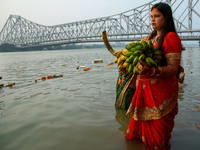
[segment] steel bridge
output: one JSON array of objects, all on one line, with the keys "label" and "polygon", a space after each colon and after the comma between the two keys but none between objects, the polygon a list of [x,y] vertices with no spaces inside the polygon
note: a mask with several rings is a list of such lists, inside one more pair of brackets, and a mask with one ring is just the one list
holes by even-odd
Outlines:
[{"label": "steel bridge", "polygon": [[[156,3],[161,1],[159,0],[155,0],[148,3],[128,11],[124,12],[114,15],[105,17],[86,20],[63,24],[52,26],[46,26],[35,23],[24,18],[20,16],[10,15],[1,32],[0,33],[0,44],[5,43],[13,44],[19,47],[23,48],[43,46],[58,45],[76,43],[98,42],[102,42],[102,32],[106,30],[109,41],[129,41],[140,40],[142,36],[147,35],[152,32],[151,23],[151,7]],[[162,0],[171,6],[176,27],[178,33],[182,41],[183,40],[195,40],[200,42],[200,16],[199,12],[200,4],[199,0]]]}]

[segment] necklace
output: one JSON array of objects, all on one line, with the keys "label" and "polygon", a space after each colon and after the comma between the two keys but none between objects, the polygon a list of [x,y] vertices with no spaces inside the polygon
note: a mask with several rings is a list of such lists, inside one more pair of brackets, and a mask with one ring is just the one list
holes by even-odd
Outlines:
[{"label": "necklace", "polygon": [[160,37],[161,36],[155,36],[153,39],[152,44],[153,42],[153,46],[154,45],[159,41]]}]

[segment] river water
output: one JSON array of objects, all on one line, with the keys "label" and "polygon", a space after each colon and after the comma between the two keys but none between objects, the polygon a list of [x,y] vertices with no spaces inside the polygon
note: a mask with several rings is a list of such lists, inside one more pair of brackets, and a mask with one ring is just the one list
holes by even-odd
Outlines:
[{"label": "river water", "polygon": [[[21,52],[0,53],[0,74],[3,78],[0,82],[6,85],[10,82],[16,83],[12,88],[6,87],[0,89],[0,149],[3,150],[95,150],[145,150],[145,146],[142,142],[137,140],[131,141],[126,141],[124,137],[128,124],[130,118],[125,115],[125,111],[114,108],[115,98],[115,89],[118,73],[116,64],[107,67],[107,64],[114,61],[114,57],[104,48],[101,49],[91,49],[69,50]],[[179,100],[179,112],[175,119],[175,126],[172,135],[171,141],[172,145],[171,149],[178,150],[200,150],[200,82],[199,78],[200,70],[200,47],[188,47],[182,54],[182,59],[181,63],[185,70],[186,75],[184,83],[180,85]],[[39,80],[35,84],[35,80],[51,74],[63,74],[62,78],[51,79],[43,81]],[[92,68],[88,71],[83,71],[83,69],[77,69],[78,66],[84,66]],[[91,63],[96,59],[103,59],[103,63]]]}]

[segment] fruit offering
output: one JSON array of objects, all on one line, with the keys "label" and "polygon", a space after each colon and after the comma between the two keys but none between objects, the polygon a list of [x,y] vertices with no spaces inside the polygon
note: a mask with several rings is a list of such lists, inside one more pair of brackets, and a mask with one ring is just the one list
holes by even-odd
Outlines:
[{"label": "fruit offering", "polygon": [[132,74],[136,74],[136,66],[139,61],[143,61],[146,62],[147,65],[151,67],[157,67],[162,59],[162,52],[154,47],[151,41],[150,39],[148,42],[144,41],[139,42],[139,41],[130,42],[128,45],[126,45],[125,49],[122,49],[115,52],[114,54],[117,58],[115,59],[115,63],[119,64],[117,66],[122,74],[126,74],[130,73]]}]

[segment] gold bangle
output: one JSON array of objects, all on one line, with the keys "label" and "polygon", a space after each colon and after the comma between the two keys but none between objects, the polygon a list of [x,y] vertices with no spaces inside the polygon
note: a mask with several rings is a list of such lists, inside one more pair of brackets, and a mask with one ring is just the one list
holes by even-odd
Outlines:
[{"label": "gold bangle", "polygon": [[151,74],[149,75],[152,76],[155,74],[155,69],[156,68],[152,67],[153,69]]},{"label": "gold bangle", "polygon": [[161,72],[162,74],[162,69],[163,68],[159,67],[158,68],[159,73],[156,75],[156,77],[160,76]]}]

